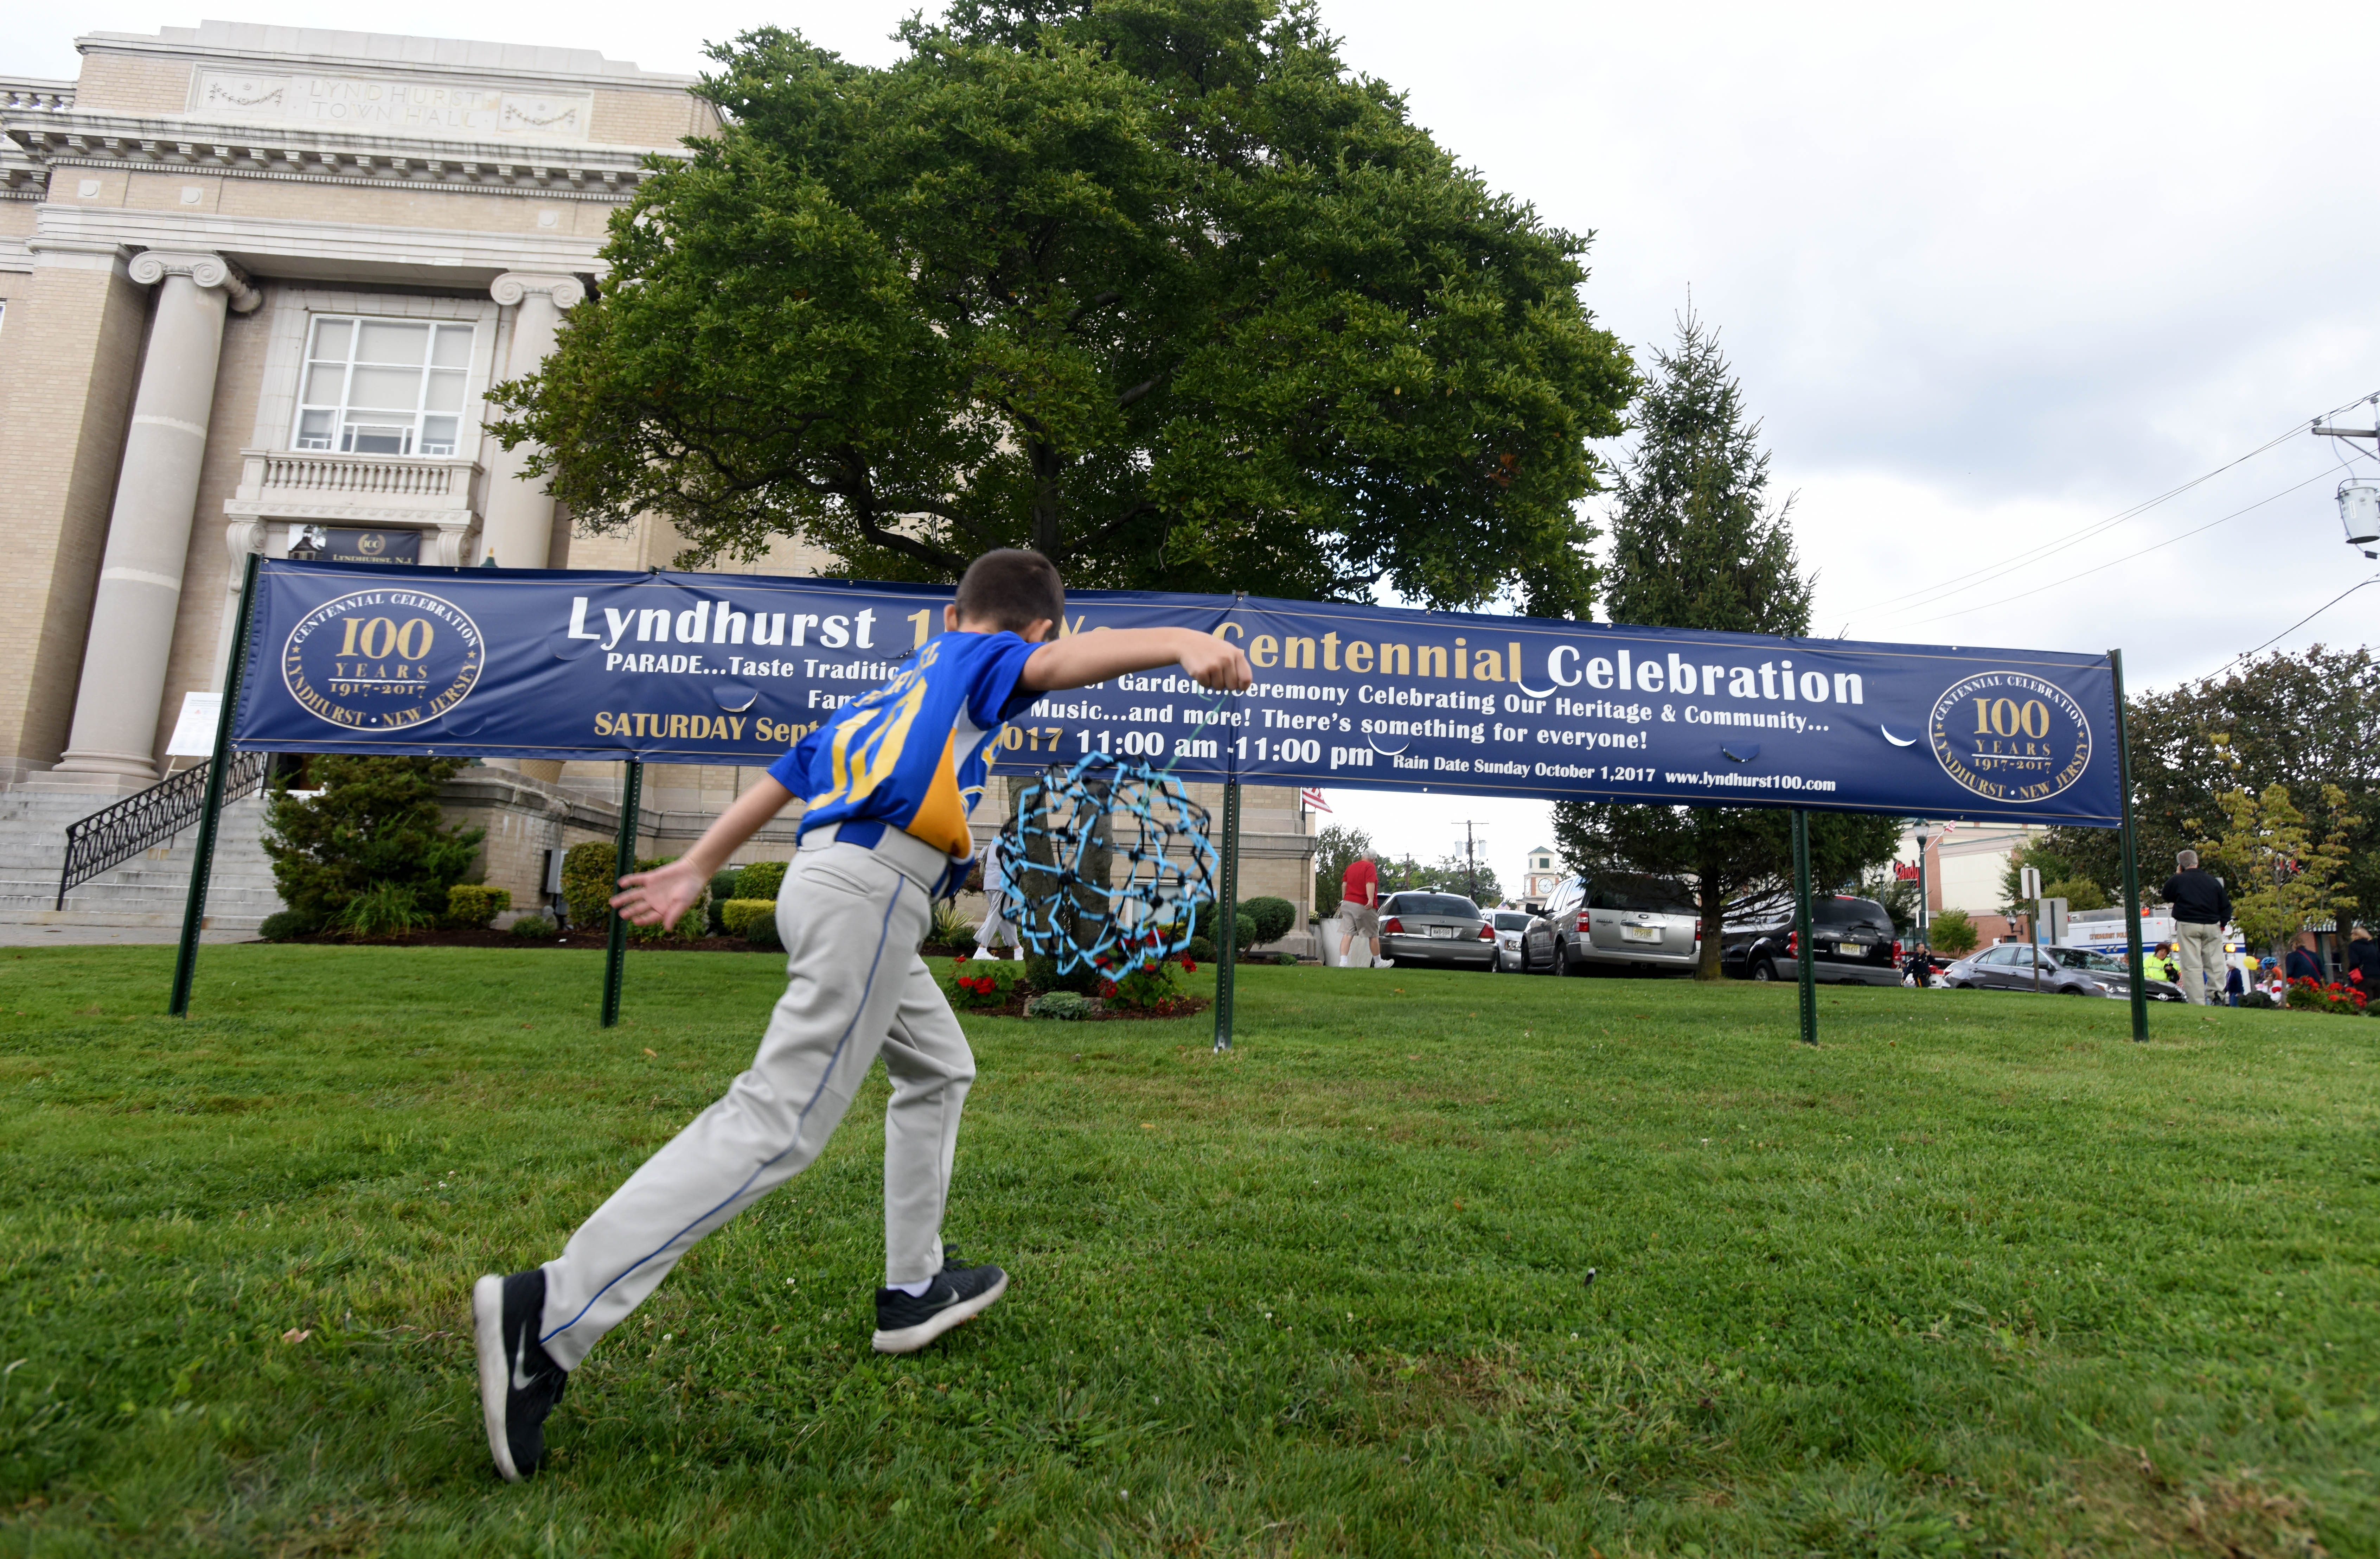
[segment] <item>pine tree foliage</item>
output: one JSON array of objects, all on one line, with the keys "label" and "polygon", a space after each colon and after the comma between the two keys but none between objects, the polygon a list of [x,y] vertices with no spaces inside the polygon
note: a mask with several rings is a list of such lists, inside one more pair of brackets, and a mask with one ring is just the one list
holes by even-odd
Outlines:
[{"label": "pine tree foliage", "polygon": [[[1813,591],[1801,570],[1790,524],[1790,502],[1768,506],[1769,459],[1717,337],[1691,310],[1680,318],[1673,347],[1651,352],[1654,369],[1633,411],[1639,442],[1618,475],[1605,594],[1609,620],[1639,626],[1796,635],[1808,632]],[[1732,912],[1775,902],[1791,885],[1790,814],[1783,810],[1561,802],[1555,809],[1556,839],[1571,870],[1590,876],[1643,872],[1678,880],[1697,905],[1702,921],[1702,977],[1718,978],[1726,920]],[[1852,885],[1891,854],[1901,828],[1899,818],[1815,811],[1810,819],[1814,883],[1819,890]]]},{"label": "pine tree foliage", "polygon": [[1719,349],[1718,335],[1689,310],[1680,320],[1674,347],[1651,353],[1655,370],[1633,410],[1639,441],[1617,479],[1605,597],[1610,622],[1786,635],[1803,635],[1809,628],[1813,587],[1801,574],[1789,520],[1791,500],[1767,507],[1770,457],[1759,445],[1760,424],[1746,415],[1742,389]]},{"label": "pine tree foliage", "polygon": [[439,786],[465,766],[465,760],[327,754],[313,760],[312,773],[322,790],[310,798],[277,791],[268,806],[268,831],[263,840],[282,901],[314,928],[330,925],[357,897],[384,889],[409,897],[420,916],[431,917],[445,907],[447,890],[467,876],[479,854],[484,829],[448,827],[439,804]]}]

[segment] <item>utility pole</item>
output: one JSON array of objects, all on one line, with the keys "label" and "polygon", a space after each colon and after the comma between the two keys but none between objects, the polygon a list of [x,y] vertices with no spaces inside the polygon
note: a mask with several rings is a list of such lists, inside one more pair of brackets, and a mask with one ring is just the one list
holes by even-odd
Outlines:
[{"label": "utility pole", "polygon": [[1466,884],[1467,894],[1475,904],[1477,900],[1475,829],[1477,824],[1475,820],[1459,820],[1466,831]]}]

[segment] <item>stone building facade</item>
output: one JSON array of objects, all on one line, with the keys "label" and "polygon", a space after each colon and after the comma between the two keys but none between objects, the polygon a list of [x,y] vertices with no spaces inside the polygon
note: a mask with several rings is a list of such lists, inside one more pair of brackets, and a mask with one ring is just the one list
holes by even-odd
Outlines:
[{"label": "stone building facade", "polygon": [[[601,286],[605,227],[658,156],[716,127],[687,77],[653,72],[588,51],[208,21],[199,27],[84,37],[77,80],[0,79],[0,458],[17,566],[0,583],[0,878],[33,872],[43,829],[159,782],[186,696],[222,687],[245,556],[352,543],[431,566],[636,568],[670,564],[682,543],[659,516],[624,534],[585,535],[485,430],[489,387],[531,371],[552,347],[562,315]],[[541,897],[552,850],[615,833],[619,764],[526,762],[475,767],[449,793],[451,810],[487,829],[485,876],[528,906]],[[1312,845],[1293,791],[1251,790],[1245,798],[1244,894],[1275,893],[1310,909]],[[760,770],[659,765],[647,771],[641,825],[649,853],[674,854]],[[749,570],[808,575],[832,560],[789,542]],[[789,819],[754,841],[752,859],[790,854]]]}]

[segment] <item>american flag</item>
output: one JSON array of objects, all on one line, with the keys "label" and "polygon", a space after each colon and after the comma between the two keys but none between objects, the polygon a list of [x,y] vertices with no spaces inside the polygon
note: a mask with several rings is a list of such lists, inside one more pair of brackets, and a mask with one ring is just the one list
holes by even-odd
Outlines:
[{"label": "american flag", "polygon": [[1308,787],[1303,789],[1300,794],[1301,804],[1306,809],[1320,811],[1330,811],[1333,810],[1327,802],[1318,789]]}]

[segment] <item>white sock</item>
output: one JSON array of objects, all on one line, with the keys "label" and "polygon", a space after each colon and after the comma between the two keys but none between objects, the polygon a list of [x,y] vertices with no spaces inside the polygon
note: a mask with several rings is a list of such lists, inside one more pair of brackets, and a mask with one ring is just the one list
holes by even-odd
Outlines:
[{"label": "white sock", "polygon": [[934,1279],[930,1277],[915,1283],[887,1284],[888,1288],[903,1293],[910,1297],[922,1297],[932,1285]]}]

